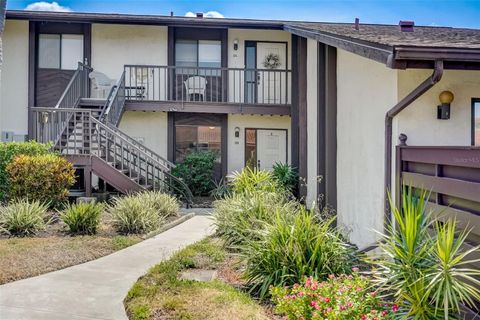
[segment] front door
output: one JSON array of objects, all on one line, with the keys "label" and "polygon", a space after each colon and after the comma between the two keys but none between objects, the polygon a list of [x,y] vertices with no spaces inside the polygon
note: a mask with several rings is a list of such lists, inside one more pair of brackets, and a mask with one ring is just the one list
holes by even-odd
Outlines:
[{"label": "front door", "polygon": [[281,71],[286,70],[287,64],[287,44],[279,42],[257,42],[257,53],[256,62],[258,71],[257,82],[257,99],[259,104],[278,104],[285,100],[286,75],[286,73]]},{"label": "front door", "polygon": [[257,166],[259,169],[272,170],[273,166],[277,163],[287,163],[287,130],[277,130],[257,129]]}]

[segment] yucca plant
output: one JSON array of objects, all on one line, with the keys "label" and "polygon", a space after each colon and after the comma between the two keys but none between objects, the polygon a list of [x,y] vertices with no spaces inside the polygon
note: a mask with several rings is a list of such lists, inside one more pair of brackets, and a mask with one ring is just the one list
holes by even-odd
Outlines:
[{"label": "yucca plant", "polygon": [[100,223],[100,218],[104,208],[103,204],[89,203],[80,203],[76,204],[68,204],[65,208],[60,214],[60,219],[68,226],[70,233],[87,234],[95,234]]},{"label": "yucca plant", "polygon": [[456,221],[449,219],[445,222],[435,221],[426,209],[429,194],[425,191],[416,192],[411,188],[403,187],[401,208],[396,208],[390,197],[390,206],[392,210],[393,220],[390,224],[379,245],[383,255],[373,261],[375,268],[373,273],[381,290],[388,295],[392,295],[394,300],[402,307],[402,313],[406,318],[423,319],[453,319],[459,314],[459,303],[466,303],[473,306],[473,300],[479,300],[480,296],[477,289],[468,282],[479,284],[473,277],[480,275],[479,271],[462,267],[477,260],[468,261],[467,256],[480,248],[476,247],[466,251],[462,251],[462,246],[468,234],[468,230],[461,232],[457,238],[455,235]]},{"label": "yucca plant", "polygon": [[271,192],[279,192],[281,187],[270,171],[263,170],[259,170],[256,168],[251,168],[247,166],[240,172],[236,171],[230,176],[231,182],[232,191],[236,193],[252,193],[260,191]]},{"label": "yucca plant", "polygon": [[272,173],[274,177],[277,181],[286,191],[293,192],[299,182],[298,175],[295,169],[291,166],[287,164],[283,163],[275,163],[272,169]]},{"label": "yucca plant", "polygon": [[141,200],[152,207],[156,210],[157,214],[164,218],[166,218],[174,216],[178,216],[179,214],[180,205],[178,201],[174,196],[164,193],[157,191],[147,191],[137,195]]},{"label": "yucca plant", "polygon": [[111,217],[113,226],[117,229],[118,232],[126,234],[130,234],[145,233],[157,229],[160,225],[164,223],[164,218],[160,216],[152,205],[143,201],[141,196],[135,195],[129,195],[121,197],[115,197],[112,202],[112,205],[109,206],[108,211]]},{"label": "yucca plant", "polygon": [[325,279],[331,274],[341,274],[350,273],[353,261],[353,250],[342,239],[338,231],[332,228],[333,219],[321,221],[317,220],[313,211],[302,208],[293,218],[286,218],[277,211],[274,220],[258,230],[260,238],[247,240],[241,247],[241,253],[246,264],[245,276],[252,292],[257,294],[261,298],[266,297],[271,286],[288,286],[300,282],[306,277],[312,276],[317,279]]},{"label": "yucca plant", "polygon": [[7,233],[12,235],[25,236],[31,235],[36,233],[39,231],[44,230],[48,222],[46,216],[48,208],[48,204],[41,203],[40,201],[33,201],[31,202],[25,199],[12,202],[4,207],[0,207],[0,229]]}]

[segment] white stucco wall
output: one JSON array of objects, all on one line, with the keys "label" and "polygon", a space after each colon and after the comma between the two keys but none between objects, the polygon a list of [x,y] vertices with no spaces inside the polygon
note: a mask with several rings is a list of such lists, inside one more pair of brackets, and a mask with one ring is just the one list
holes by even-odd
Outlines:
[{"label": "white stucco wall", "polygon": [[118,79],[123,71],[124,64],[167,65],[168,32],[168,28],[164,26],[121,25],[105,24],[92,24],[92,67],[114,79]]},{"label": "white stucco wall", "polygon": [[337,128],[337,205],[339,225],[348,236],[349,240],[362,248],[373,244],[378,236],[373,230],[382,231],[384,211],[383,205],[384,171],[384,119],[386,111],[392,107],[397,101],[397,71],[388,68],[384,65],[342,50],[337,50],[337,97],[338,101]]},{"label": "white stucco wall", "polygon": [[28,132],[28,48],[29,26],[28,21],[10,20],[6,20],[5,29],[3,36],[3,63],[0,84],[0,127],[1,131],[12,131],[16,134],[25,136]]},{"label": "white stucco wall", "polygon": [[120,123],[119,129],[136,139],[143,139],[146,146],[165,158],[167,158],[168,138],[167,139],[168,129],[167,112],[152,112],[130,111],[124,112],[124,114]]},{"label": "white stucco wall", "polygon": [[307,206],[311,206],[317,199],[317,158],[318,124],[317,120],[318,108],[318,86],[317,88],[318,80],[317,68],[318,60],[318,42],[315,40],[308,39],[307,44],[307,143],[308,147],[307,152],[307,193],[306,202]]},{"label": "white stucco wall", "polygon": [[[228,117],[228,173],[240,170],[245,166],[245,128],[272,129],[287,129],[288,145],[287,143],[288,157],[288,164],[291,160],[291,120],[289,116],[271,116],[231,114]],[[234,133],[237,126],[240,130],[240,137],[236,139]]]},{"label": "white stucco wall", "polygon": [[[465,146],[471,144],[471,98],[480,98],[480,78],[477,71],[463,71],[445,70],[440,82],[433,87],[398,115],[395,119],[394,144],[398,142],[397,138],[399,133],[404,133],[408,135],[407,145],[454,145]],[[431,74],[432,70],[409,70],[398,72],[398,94],[401,99]],[[440,103],[438,97],[443,90],[448,90],[454,93],[454,100],[451,105],[451,116],[449,120],[437,120],[437,107]]]}]

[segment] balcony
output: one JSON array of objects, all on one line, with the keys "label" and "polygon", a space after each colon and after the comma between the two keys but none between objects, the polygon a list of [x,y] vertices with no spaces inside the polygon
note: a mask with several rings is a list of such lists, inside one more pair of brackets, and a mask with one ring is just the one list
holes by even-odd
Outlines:
[{"label": "balcony", "polygon": [[174,66],[124,65],[126,105],[126,110],[142,110],[224,113],[269,114],[290,115],[291,97],[291,70],[250,69],[234,68],[184,67]]}]

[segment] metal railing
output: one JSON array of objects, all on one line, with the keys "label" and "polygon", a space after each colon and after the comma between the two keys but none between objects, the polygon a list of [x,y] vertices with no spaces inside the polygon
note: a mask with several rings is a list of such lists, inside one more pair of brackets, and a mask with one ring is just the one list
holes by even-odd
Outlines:
[{"label": "metal railing", "polygon": [[125,72],[123,72],[119,80],[115,86],[113,86],[106,101],[99,119],[100,121],[108,123],[116,127],[119,123],[124,110],[125,98]]},{"label": "metal railing", "polygon": [[124,65],[125,77],[125,89],[126,99],[132,101],[162,101],[173,102],[177,101],[186,102],[220,103],[274,105],[291,105],[291,71],[276,69],[253,69],[231,68],[189,67],[144,65]]},{"label": "metal railing", "polygon": [[60,98],[58,102],[55,106],[55,108],[75,108],[78,104],[81,98],[88,97],[89,95],[89,73],[94,69],[78,61],[78,67]]},{"label": "metal railing", "polygon": [[[37,108],[32,108],[34,129],[33,130],[34,138],[40,143],[54,143],[53,148],[63,155],[94,155],[109,163],[116,169],[132,178],[141,186],[146,189],[174,192],[184,198],[187,204],[191,204],[193,196],[187,185],[169,172],[169,168],[151,153],[133,142],[131,138],[96,119],[94,114],[94,110],[84,109],[56,108]],[[67,127],[62,129],[61,121],[70,116]]]}]

